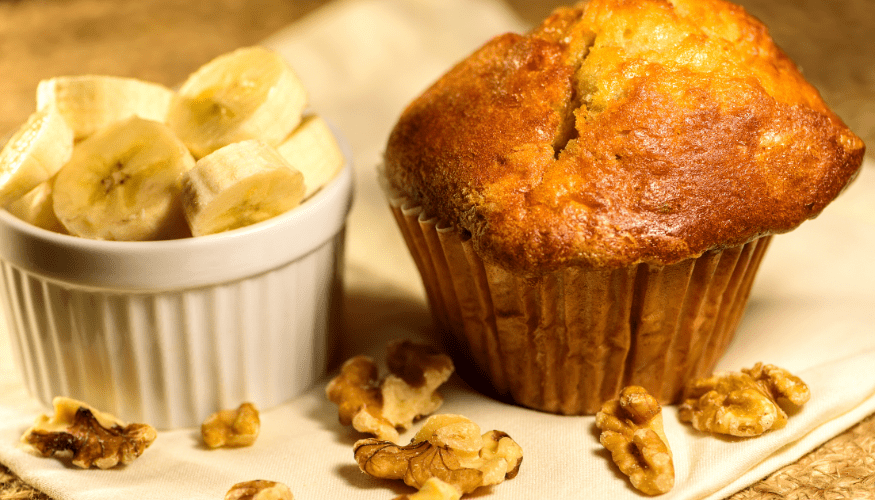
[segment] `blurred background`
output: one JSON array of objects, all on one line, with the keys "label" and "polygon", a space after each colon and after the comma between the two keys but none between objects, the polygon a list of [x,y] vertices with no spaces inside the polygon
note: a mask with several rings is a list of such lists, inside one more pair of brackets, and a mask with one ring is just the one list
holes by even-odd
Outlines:
[{"label": "blurred background", "polygon": [[[234,48],[258,42],[329,1],[323,0],[216,0],[212,2],[184,0],[145,0],[121,2],[110,0],[0,0],[0,136],[20,125],[33,110],[35,86],[40,79],[65,74],[100,73],[136,77],[172,85],[180,83],[192,70],[213,57]],[[875,154],[875,17],[875,0],[736,0],[768,25],[775,40],[796,62],[834,110],[870,145],[869,156]],[[505,0],[526,24],[534,25],[555,7],[567,2],[559,0]]]}]

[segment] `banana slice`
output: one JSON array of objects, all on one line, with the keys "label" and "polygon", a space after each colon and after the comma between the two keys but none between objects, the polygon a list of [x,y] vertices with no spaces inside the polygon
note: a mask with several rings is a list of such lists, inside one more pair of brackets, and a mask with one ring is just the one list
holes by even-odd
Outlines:
[{"label": "banana slice", "polygon": [[307,93],[298,76],[278,54],[262,47],[247,47],[218,57],[205,65],[192,74],[181,87],[171,103],[167,121],[171,128],[186,144],[196,158],[200,158],[228,144],[250,139],[259,139],[273,146],[279,144],[298,124],[307,101]]},{"label": "banana slice", "polygon": [[339,172],[345,161],[343,155],[333,134],[325,121],[317,115],[307,115],[303,120],[298,128],[283,142],[277,147],[277,151],[294,167],[303,174],[306,188],[305,199],[323,186]]},{"label": "banana slice", "polygon": [[6,208],[8,212],[22,220],[38,227],[52,231],[66,234],[67,231],[55,215],[53,205],[53,197],[52,197],[54,177],[41,183],[22,197],[9,204]]},{"label": "banana slice", "polygon": [[247,140],[226,146],[197,161],[196,166],[183,177],[183,208],[193,236],[213,234],[242,227],[268,219],[292,209],[302,201],[305,189],[303,175],[287,163],[271,146],[256,140]]},{"label": "banana slice", "polygon": [[0,207],[4,207],[14,200],[19,198],[56,173],[70,158],[73,148],[73,132],[60,114],[54,108],[46,108],[31,115],[26,122],[12,136],[0,153]]},{"label": "banana slice", "polygon": [[75,133],[75,139],[80,140],[113,123],[134,116],[161,122],[165,121],[168,108],[174,92],[166,87],[158,84],[130,78],[94,75],[64,76],[41,81],[37,88],[37,110],[52,106],[59,110]]},{"label": "banana slice", "polygon": [[70,160],[58,173],[54,183],[53,205],[56,216],[71,234],[89,238],[111,240],[147,240],[183,237],[188,234],[181,210],[181,175],[194,166],[194,160],[182,142],[177,139],[166,125],[137,117],[131,117],[99,131],[77,145]]}]

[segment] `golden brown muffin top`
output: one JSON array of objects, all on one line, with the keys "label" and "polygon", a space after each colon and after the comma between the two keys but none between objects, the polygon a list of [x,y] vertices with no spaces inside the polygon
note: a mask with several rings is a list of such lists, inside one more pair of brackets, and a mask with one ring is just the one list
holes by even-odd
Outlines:
[{"label": "golden brown muffin top", "polygon": [[715,249],[744,243],[763,235],[784,232],[815,216],[855,177],[865,146],[826,105],[785,54],[773,42],[764,26],[740,7],[721,0],[595,0],[556,11],[528,35],[506,34],[495,38],[452,69],[407,107],[391,134],[385,155],[385,173],[389,186],[422,205],[427,213],[469,232],[479,256],[510,269],[533,275],[570,265],[625,266],[641,262],[669,264]]}]

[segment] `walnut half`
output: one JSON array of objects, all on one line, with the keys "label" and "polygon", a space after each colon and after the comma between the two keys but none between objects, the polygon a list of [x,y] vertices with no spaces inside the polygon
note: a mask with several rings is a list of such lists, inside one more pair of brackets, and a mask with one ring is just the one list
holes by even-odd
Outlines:
[{"label": "walnut half", "polygon": [[596,426],[601,430],[600,441],[611,453],[612,459],[623,473],[629,477],[633,487],[648,495],[656,495],[668,492],[674,485],[673,457],[664,432],[661,409],[656,399],[639,386],[630,386],[623,389],[618,398],[607,401],[596,415]]},{"label": "walnut half", "polygon": [[481,435],[479,426],[463,416],[445,414],[430,417],[408,445],[400,446],[391,442],[372,438],[358,441],[354,446],[354,455],[362,471],[375,477],[390,479],[400,479],[410,486],[422,488],[430,478],[436,478],[455,487],[462,493],[469,493],[482,486],[494,485],[517,476],[522,459],[522,449],[505,432],[491,431]]},{"label": "walnut half", "polygon": [[440,407],[443,401],[436,389],[447,380],[454,370],[451,359],[430,347],[407,341],[394,341],[387,348],[387,363],[390,373],[380,381],[377,366],[371,358],[364,356],[357,356],[346,361],[337,376],[326,386],[326,396],[338,405],[339,419],[343,425],[351,425],[358,431],[372,434],[380,439],[397,442],[399,438],[398,429],[408,429],[415,419],[432,413]]},{"label": "walnut half", "polygon": [[254,480],[234,484],[225,496],[225,500],[295,500],[289,487],[282,483],[265,480]]},{"label": "walnut half", "polygon": [[53,399],[54,416],[41,415],[34,425],[23,434],[21,441],[32,446],[44,456],[72,453],[72,464],[82,468],[97,467],[103,469],[111,468],[119,464],[128,464],[141,455],[144,451],[157,437],[155,429],[146,424],[126,424],[113,416],[99,411],[82,402],[63,397],[57,397]]},{"label": "walnut half", "polygon": [[222,410],[210,416],[202,424],[201,429],[203,441],[209,448],[250,446],[256,441],[260,428],[260,417],[257,409],[252,403],[244,402],[236,410]]},{"label": "walnut half", "polygon": [[788,416],[780,404],[801,405],[808,401],[810,394],[808,387],[802,380],[780,367],[758,363],[753,368],[735,372],[716,372],[711,377],[694,380],[687,385],[685,402],[679,407],[679,417],[681,421],[690,423],[699,430],[742,437],[756,436],[770,430],[782,429],[786,424]]}]

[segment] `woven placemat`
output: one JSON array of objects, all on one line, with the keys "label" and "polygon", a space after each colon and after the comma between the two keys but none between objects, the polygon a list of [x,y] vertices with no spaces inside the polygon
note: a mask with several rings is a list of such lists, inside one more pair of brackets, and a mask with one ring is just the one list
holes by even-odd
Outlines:
[{"label": "woven placemat", "polygon": [[761,481],[731,496],[728,500],[800,500],[805,499],[818,500],[853,499],[858,500],[875,499],[875,413],[847,431],[828,441],[796,462],[780,469]]}]

